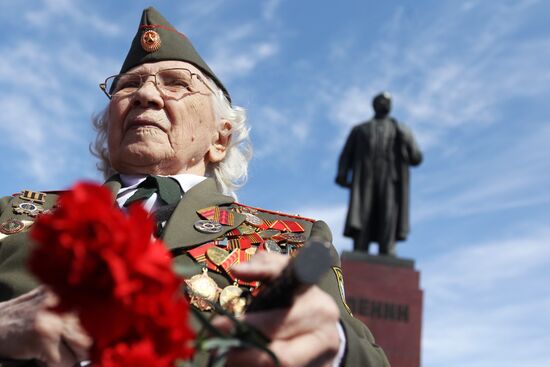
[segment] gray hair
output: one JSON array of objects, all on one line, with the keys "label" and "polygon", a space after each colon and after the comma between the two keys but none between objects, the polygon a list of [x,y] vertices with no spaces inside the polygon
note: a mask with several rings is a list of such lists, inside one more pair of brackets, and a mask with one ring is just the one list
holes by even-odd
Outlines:
[{"label": "gray hair", "polygon": [[[205,81],[214,92],[212,96],[213,107],[216,119],[221,123],[221,119],[225,119],[231,122],[231,137],[228,144],[226,157],[221,162],[209,164],[206,169],[206,176],[214,178],[219,189],[222,193],[236,197],[235,191],[246,183],[248,176],[248,164],[252,154],[252,146],[249,135],[249,128],[247,124],[246,110],[241,107],[231,105],[221,89],[206,76]],[[95,140],[90,146],[90,152],[99,159],[97,167],[106,179],[116,173],[110,163],[107,143],[108,137],[108,106],[92,117],[92,124],[97,133]]]}]

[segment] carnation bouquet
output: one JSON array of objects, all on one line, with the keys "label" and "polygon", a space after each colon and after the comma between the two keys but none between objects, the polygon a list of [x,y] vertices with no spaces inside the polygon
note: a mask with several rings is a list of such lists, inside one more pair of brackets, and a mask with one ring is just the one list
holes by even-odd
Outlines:
[{"label": "carnation bouquet", "polygon": [[[71,190],[61,195],[54,211],[40,215],[33,226],[31,236],[36,243],[30,258],[30,270],[60,298],[57,312],[77,312],[84,328],[94,341],[90,353],[91,365],[105,367],[134,366],[191,366],[194,353],[205,350],[213,357],[209,360],[212,366],[223,365],[226,354],[233,347],[257,347],[267,352],[276,362],[276,358],[267,348],[267,341],[255,330],[240,322],[215,305],[214,310],[231,318],[235,324],[234,331],[230,336],[215,329],[202,313],[192,307],[182,291],[186,282],[173,269],[170,253],[161,241],[153,236],[154,224],[148,213],[139,205],[132,205],[127,213],[114,206],[110,190],[93,183],[77,183]],[[196,333],[189,325],[191,312],[204,327]]]}]

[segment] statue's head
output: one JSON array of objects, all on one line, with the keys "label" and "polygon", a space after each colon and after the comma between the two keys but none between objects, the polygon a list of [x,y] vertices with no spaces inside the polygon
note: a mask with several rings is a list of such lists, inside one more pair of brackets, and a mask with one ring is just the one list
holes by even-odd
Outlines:
[{"label": "statue's head", "polygon": [[385,117],[390,113],[391,109],[391,93],[384,91],[374,97],[372,103],[376,118],[381,118]]}]

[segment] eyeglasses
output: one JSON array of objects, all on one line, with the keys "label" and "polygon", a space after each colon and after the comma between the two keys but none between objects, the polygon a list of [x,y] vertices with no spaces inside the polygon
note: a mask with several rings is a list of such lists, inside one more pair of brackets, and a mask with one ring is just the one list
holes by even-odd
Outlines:
[{"label": "eyeglasses", "polygon": [[173,68],[171,69],[164,69],[152,74],[126,73],[114,75],[107,78],[104,83],[99,84],[100,89],[106,94],[109,99],[116,97],[126,97],[131,95],[138,91],[147,81],[148,77],[153,77],[153,83],[164,98],[179,99],[191,94],[200,93],[200,84],[202,83],[212,94],[214,92],[203,79],[199,74],[194,73],[187,69],[183,68]]}]

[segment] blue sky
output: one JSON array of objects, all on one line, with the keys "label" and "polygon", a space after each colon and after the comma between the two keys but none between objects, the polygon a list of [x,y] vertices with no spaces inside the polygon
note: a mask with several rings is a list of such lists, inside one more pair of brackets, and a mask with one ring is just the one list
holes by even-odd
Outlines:
[{"label": "blue sky", "polygon": [[394,116],[412,127],[425,154],[425,162],[412,173],[412,232],[407,242],[398,246],[399,255],[416,259],[425,295],[422,366],[544,366],[550,359],[550,227],[550,162],[550,29],[548,25],[549,3],[541,0],[507,1],[313,1],[269,0],[199,1],[2,1],[3,40],[0,44],[0,115],[1,193],[10,194],[25,188],[43,190],[64,188],[81,178],[101,180],[87,147],[93,138],[89,117],[108,102],[96,84],[118,71],[144,7],[154,5],[180,30],[185,33],[232,93],[234,103],[248,109],[255,150],[248,184],[238,195],[247,204],[305,215],[327,221],[333,230],[338,249],[350,249],[351,242],[341,236],[348,193],[333,183],[338,155],[351,126],[371,116],[370,100],[375,93],[388,89],[394,96]]}]

